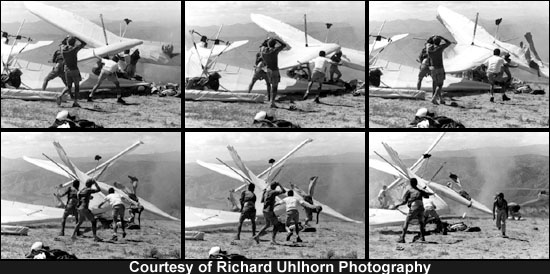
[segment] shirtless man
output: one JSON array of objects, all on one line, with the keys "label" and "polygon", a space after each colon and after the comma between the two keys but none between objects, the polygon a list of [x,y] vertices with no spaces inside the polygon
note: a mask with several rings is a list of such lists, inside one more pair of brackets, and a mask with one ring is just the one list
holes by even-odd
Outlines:
[{"label": "shirtless man", "polygon": [[[85,184],[85,188],[81,189],[78,194],[79,202],[78,211],[79,217],[79,221],[76,226],[71,239],[75,240],[77,239],[77,235],[80,234],[79,230],[82,223],[86,220],[90,220],[92,224],[92,229],[94,241],[103,241],[97,235],[96,221],[93,214],[89,208],[89,202],[91,198],[92,194],[97,193],[101,191],[99,186],[93,178],[89,178]],[[95,185],[95,189],[92,189],[92,185]]]}]

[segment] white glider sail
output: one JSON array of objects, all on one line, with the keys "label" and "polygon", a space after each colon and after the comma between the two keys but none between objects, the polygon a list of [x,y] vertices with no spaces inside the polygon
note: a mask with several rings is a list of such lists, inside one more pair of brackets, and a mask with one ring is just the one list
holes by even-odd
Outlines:
[{"label": "white glider sail", "polygon": [[[217,172],[245,183],[234,191],[239,191],[248,185],[248,183],[253,183],[256,185],[255,189],[255,193],[257,197],[262,197],[263,190],[267,187],[270,182],[268,180],[268,174],[272,179],[275,173],[276,174],[278,169],[282,168],[287,159],[304,146],[314,140],[308,138],[284,156],[271,167],[256,176],[243,162],[233,147],[228,146],[228,149],[233,160],[238,168],[231,168],[225,165],[220,165],[208,164],[201,161],[197,161],[198,164]],[[328,215],[337,219],[350,222],[362,223],[347,217],[328,206],[314,199],[314,204],[322,206],[323,209],[321,213]],[[263,205],[260,198],[258,198],[256,202],[257,215],[261,217]],[[281,207],[276,208],[277,213],[284,213],[285,209],[282,205]],[[294,196],[301,198],[297,192]]]},{"label": "white glider sail", "polygon": [[218,210],[216,210],[186,206],[185,207],[185,230],[197,229],[201,229],[222,227],[230,225],[238,224],[239,222],[240,213]]},{"label": "white glider sail", "polygon": [[[369,166],[373,168],[398,178],[389,185],[386,191],[390,191],[397,187],[403,188],[407,186],[411,178],[416,178],[418,182],[418,188],[435,194],[428,199],[432,200],[438,211],[445,211],[448,207],[447,203],[439,195],[453,200],[468,207],[476,209],[487,214],[492,214],[491,210],[481,203],[473,199],[469,200],[465,198],[450,188],[423,179],[416,174],[425,161],[430,157],[431,152],[439,142],[445,133],[442,133],[418,160],[408,169],[400,158],[397,152],[387,144],[382,143],[393,163],[387,163],[374,159],[369,159]],[[376,226],[388,226],[400,224],[405,220],[406,215],[402,211],[406,210],[406,206],[402,206],[397,210],[393,210],[369,208],[369,225]]]},{"label": "white glider sail", "polygon": [[[78,169],[70,159],[64,149],[58,142],[54,142],[54,146],[63,164],[57,163],[52,160],[48,161],[37,159],[35,159],[24,156],[23,159],[28,162],[35,165],[71,179],[77,178],[79,180],[82,188],[88,179],[94,177],[97,181],[100,174],[101,174],[115,162],[123,156],[132,151],[142,144],[144,142],[138,141],[132,145],[95,168],[85,173]],[[109,211],[110,207],[109,205],[104,205],[101,209],[97,207],[104,199],[105,195],[112,186],[98,181],[101,192],[93,194],[94,199],[90,200],[90,208],[94,214],[102,214]],[[146,211],[160,217],[178,221],[179,219],[172,216],[160,209],[155,205],[140,197],[138,197],[139,201],[144,207]],[[128,199],[130,199],[127,194],[117,188],[113,187],[115,192],[123,196]],[[70,185],[72,181],[60,185],[60,187],[66,187]]]},{"label": "white glider sail", "polygon": [[53,221],[61,221],[63,215],[64,209],[31,204],[16,202],[15,201],[1,200],[1,225],[21,225],[34,224]]}]

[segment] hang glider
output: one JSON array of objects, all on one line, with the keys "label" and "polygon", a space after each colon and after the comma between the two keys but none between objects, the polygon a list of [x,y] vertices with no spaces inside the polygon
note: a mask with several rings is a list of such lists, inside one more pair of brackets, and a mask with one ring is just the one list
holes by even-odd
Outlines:
[{"label": "hang glider", "polygon": [[437,18],[441,23],[451,34],[458,44],[455,47],[444,52],[444,63],[445,71],[449,73],[469,70],[479,66],[492,56],[494,48],[500,48],[502,57],[506,53],[511,54],[512,65],[516,66],[520,69],[527,71],[535,75],[549,77],[549,70],[548,63],[542,62],[535,49],[532,39],[532,35],[528,32],[525,36],[529,47],[521,47],[508,43],[500,41],[490,34],[481,26],[475,23],[464,16],[442,6],[439,6]]},{"label": "hang glider", "polygon": [[251,14],[251,20],[260,27],[268,32],[273,32],[283,40],[290,48],[279,53],[278,60],[279,69],[285,69],[297,66],[300,63],[306,63],[319,56],[319,51],[325,51],[327,56],[329,56],[339,50],[342,50],[344,60],[343,65],[353,69],[365,71],[365,56],[364,52],[343,48],[338,44],[322,42],[283,22],[267,16],[259,14]]},{"label": "hang glider", "polygon": [[16,39],[12,44],[7,38],[3,37],[1,39],[1,70],[4,74],[4,66],[8,67],[11,65],[12,61],[18,54],[30,51],[44,47],[50,45],[54,41],[40,41],[31,44],[30,41],[26,43],[20,42],[19,43]]},{"label": "hang glider", "polygon": [[[440,196],[450,199],[464,205],[488,214],[492,214],[491,210],[479,202],[473,199],[469,200],[459,194],[450,188],[425,180],[416,174],[425,161],[431,157],[431,152],[444,135],[446,133],[442,133],[421,157],[420,157],[409,169],[399,157],[398,153],[394,150],[388,144],[382,143],[388,154],[392,162],[382,162],[375,159],[369,159],[369,166],[373,168],[399,178],[386,187],[388,191],[398,186],[402,186],[408,183],[411,178],[416,178],[418,182],[418,188],[435,194],[429,198],[435,204],[438,211],[444,211],[448,208],[447,204]],[[378,226],[386,226],[402,224],[407,215],[402,213],[409,209],[402,205],[398,210],[392,210],[369,208],[369,225]]]},{"label": "hang glider", "polygon": [[55,221],[61,221],[63,215],[64,209],[38,205],[5,200],[1,199],[1,225],[19,225],[34,224]]},{"label": "hang glider", "polygon": [[[104,200],[105,195],[112,186],[102,182],[98,181],[100,176],[119,159],[123,156],[137,148],[140,145],[144,143],[140,141],[138,141],[132,145],[95,168],[87,172],[82,171],[72,162],[63,148],[58,142],[54,142],[54,146],[62,163],[58,163],[48,158],[48,161],[44,160],[36,159],[24,156],[23,159],[28,162],[42,168],[71,179],[71,181],[60,185],[59,187],[66,187],[70,185],[74,179],[78,179],[81,183],[82,186],[89,178],[95,178],[102,192],[100,192],[93,194],[94,198],[90,202],[89,206],[94,214],[103,214],[110,211],[110,206],[103,206],[102,208],[98,208],[99,204]],[[157,216],[178,221],[179,219],[172,216],[160,209],[155,205],[140,197],[138,197],[139,201],[144,207],[146,211]],[[130,199],[126,193],[115,187],[114,191],[128,199]]]},{"label": "hang glider", "polygon": [[[201,161],[197,161],[198,164],[214,171],[245,183],[234,191],[239,191],[251,183],[256,184],[255,193],[257,197],[261,197],[264,189],[268,187],[268,184],[272,178],[290,157],[305,145],[313,141],[312,139],[307,139],[276,162],[269,168],[257,175],[254,174],[244,163],[233,147],[229,146],[227,147],[234,162],[237,167],[232,167],[222,162],[222,165],[205,163]],[[360,222],[347,217],[328,206],[314,199],[314,204],[322,206],[323,209],[321,214],[325,214],[340,220],[351,222],[360,223]],[[256,208],[259,209],[263,208],[260,198],[256,200]],[[276,210],[276,213],[282,214],[286,211],[283,205]],[[262,214],[261,210],[257,210],[257,215],[261,216]],[[295,192],[295,196],[301,198],[299,194]]]},{"label": "hang glider", "polygon": [[[182,66],[173,58],[180,54],[173,52],[174,46],[170,44],[159,42],[152,42],[120,37],[94,23],[89,20],[71,12],[37,2],[31,1],[25,1],[24,5],[30,12],[57,28],[71,35],[78,37],[87,43],[90,47],[99,48],[119,43],[135,44],[129,48],[139,49],[141,59],[140,62],[160,65],[173,66]],[[128,47],[113,53],[120,53]]]}]

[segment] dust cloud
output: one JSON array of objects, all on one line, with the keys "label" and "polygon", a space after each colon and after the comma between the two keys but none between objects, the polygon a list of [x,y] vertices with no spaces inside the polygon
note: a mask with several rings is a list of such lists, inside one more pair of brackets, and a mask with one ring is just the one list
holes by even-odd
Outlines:
[{"label": "dust cloud", "polygon": [[471,152],[476,162],[477,171],[482,179],[478,184],[482,187],[477,199],[477,200],[486,205],[492,205],[494,198],[497,193],[502,192],[506,195],[503,190],[503,189],[512,184],[510,173],[516,166],[514,158],[507,155],[505,151],[492,150],[489,154],[487,150],[475,150]]}]

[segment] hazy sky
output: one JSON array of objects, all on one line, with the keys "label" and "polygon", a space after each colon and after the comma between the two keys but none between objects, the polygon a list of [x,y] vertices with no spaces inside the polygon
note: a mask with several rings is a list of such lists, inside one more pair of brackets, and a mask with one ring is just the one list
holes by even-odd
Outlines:
[{"label": "hazy sky", "polygon": [[[539,144],[549,144],[549,132],[544,132],[540,133],[536,132],[497,132],[493,133],[489,132],[468,132],[464,133],[454,132],[447,132],[435,149],[442,151],[453,150],[460,150],[485,147],[497,147],[520,146]],[[412,133],[390,132],[382,133],[369,133],[369,155],[374,155],[373,150],[383,155],[387,154],[381,142],[387,143],[399,153],[404,155],[411,152],[426,151],[430,146],[441,133]]]},{"label": "hazy sky", "polygon": [[540,22],[548,25],[549,11],[549,1],[448,1],[369,1],[369,21],[375,21],[407,19],[416,19],[429,21],[435,20],[437,12],[437,7],[441,5],[446,7],[469,18],[475,18],[476,11],[480,13],[480,18],[487,20],[492,20],[498,18],[506,18],[522,16],[533,18],[539,17],[547,19]]},{"label": "hazy sky", "polygon": [[270,158],[278,159],[286,154],[308,138],[315,140],[305,146],[294,155],[298,156],[331,155],[352,152],[365,152],[365,133],[341,133],[337,132],[323,133],[314,132],[300,133],[287,132],[281,133],[272,132],[266,133],[193,133],[185,132],[185,163],[201,160],[207,162],[218,163],[216,157],[225,160],[231,158],[227,149],[227,145],[231,145],[236,149],[243,161],[258,160],[267,160]]},{"label": "hazy sky", "polygon": [[113,155],[127,148],[137,141],[142,140],[144,144],[132,151],[133,154],[143,154],[178,151],[181,151],[181,133],[154,133],[150,132],[122,133],[105,132],[85,133],[72,132],[64,133],[55,133],[51,132],[39,133],[23,132],[25,133],[7,132],[1,132],[1,156],[11,158],[19,158],[22,156],[29,156],[43,158],[42,152],[51,157],[57,157],[57,153],[53,145],[53,141],[59,141],[69,156],[82,157],[109,154]]},{"label": "hazy sky", "polygon": [[288,23],[303,22],[303,14],[307,14],[308,21],[315,22],[345,22],[355,25],[360,24],[365,25],[365,1],[185,1],[185,20],[187,25],[199,26],[222,25],[220,24],[230,25],[240,23],[251,23],[250,17],[250,13],[257,13],[266,15]]},{"label": "hazy sky", "polygon": [[[127,18],[137,21],[178,22],[181,24],[181,1],[37,1],[39,2],[75,13],[85,18],[96,21],[99,20],[99,14],[102,13],[106,21],[115,21]],[[23,4],[23,1],[1,1],[1,13],[2,23],[20,22],[25,19],[29,22],[39,21],[41,19],[27,11]]]}]

